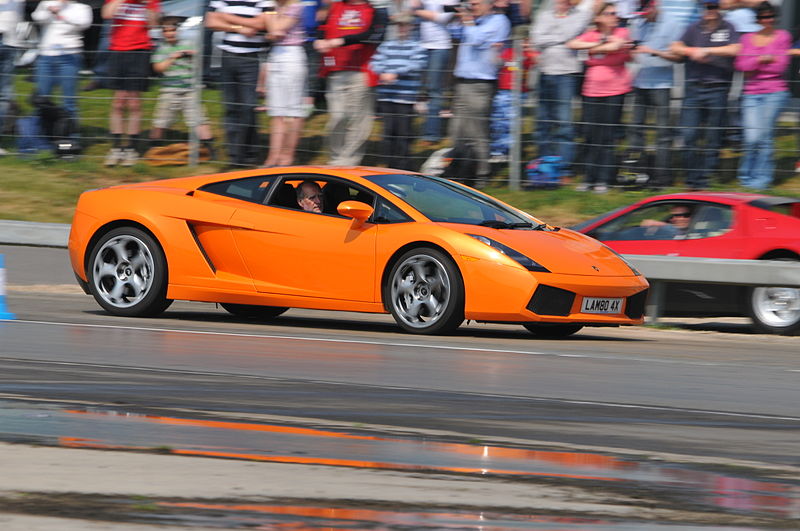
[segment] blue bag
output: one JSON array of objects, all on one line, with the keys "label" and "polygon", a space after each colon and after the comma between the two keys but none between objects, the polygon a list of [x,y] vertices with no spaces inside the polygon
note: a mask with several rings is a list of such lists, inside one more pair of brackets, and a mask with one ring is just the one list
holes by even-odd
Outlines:
[{"label": "blue bag", "polygon": [[51,150],[53,146],[43,133],[41,125],[41,121],[40,116],[27,116],[18,118],[16,124],[17,133],[16,137],[17,152],[31,154],[44,150]]},{"label": "blue bag", "polygon": [[564,172],[564,166],[560,156],[544,156],[530,161],[526,166],[526,179],[523,185],[526,189],[545,188],[558,188],[562,183],[562,179]]}]

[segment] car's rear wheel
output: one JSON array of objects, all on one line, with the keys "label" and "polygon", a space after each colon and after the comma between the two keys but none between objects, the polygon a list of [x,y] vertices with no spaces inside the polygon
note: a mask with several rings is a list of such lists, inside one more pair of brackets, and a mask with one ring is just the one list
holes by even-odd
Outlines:
[{"label": "car's rear wheel", "polygon": [[583,328],[583,325],[573,324],[534,323],[525,323],[523,325],[526,329],[537,337],[546,338],[563,338],[574,334]]},{"label": "car's rear wheel", "polygon": [[456,265],[450,257],[438,250],[431,248],[421,247],[406,252],[396,260],[388,276],[384,290],[384,300],[388,302],[387,307],[397,323],[406,331],[421,334],[449,333],[458,328],[464,319],[464,290],[463,281]]},{"label": "car's rear wheel", "polygon": [[129,316],[154,316],[163,312],[173,301],[166,298],[167,282],[167,266],[164,252],[156,240],[146,232],[134,227],[121,227],[112,230],[101,237],[92,250],[88,263],[87,273],[89,288],[99,305],[114,315]]},{"label": "car's rear wheel", "polygon": [[223,308],[231,314],[241,318],[261,320],[269,320],[279,316],[289,309],[285,307],[280,307],[253,305],[226,303],[219,303]]}]

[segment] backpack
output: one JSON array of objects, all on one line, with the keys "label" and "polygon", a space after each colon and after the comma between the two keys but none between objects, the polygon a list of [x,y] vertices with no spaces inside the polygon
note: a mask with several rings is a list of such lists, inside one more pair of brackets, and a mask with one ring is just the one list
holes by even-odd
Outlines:
[{"label": "backpack", "polygon": [[562,178],[565,169],[560,156],[544,156],[532,160],[526,164],[525,180],[522,186],[527,189],[544,188],[558,188],[562,183]]},{"label": "backpack", "polygon": [[32,100],[40,119],[40,126],[43,134],[52,144],[46,149],[53,149],[59,157],[74,157],[80,153],[81,148],[73,136],[77,131],[75,122],[66,109],[54,103],[49,97],[35,95]]}]

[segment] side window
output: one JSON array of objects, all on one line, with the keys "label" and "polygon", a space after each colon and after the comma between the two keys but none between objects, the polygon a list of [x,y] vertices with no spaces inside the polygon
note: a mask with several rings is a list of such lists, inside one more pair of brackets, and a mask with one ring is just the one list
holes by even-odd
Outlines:
[{"label": "side window", "polygon": [[377,206],[373,215],[373,221],[377,224],[385,224],[409,222],[413,220],[398,208],[384,199],[380,197],[377,202]]},{"label": "side window", "polygon": [[[318,175],[292,175],[285,178],[280,184],[276,184],[274,192],[269,196],[268,205],[339,216],[337,209],[340,203],[350,200],[359,201],[375,206],[375,194],[347,182]],[[313,199],[313,204],[306,202],[301,206],[297,199],[301,199],[297,191],[304,188],[300,195],[310,194]]]},{"label": "side window", "polygon": [[726,205],[715,205],[707,204],[699,207],[692,217],[692,220],[687,232],[686,239],[698,239],[719,236],[731,230],[733,219],[732,209]]},{"label": "side window", "polygon": [[275,180],[275,176],[259,176],[214,183],[203,186],[200,190],[211,193],[257,203],[262,203],[266,197],[271,185]]},{"label": "side window", "polygon": [[659,204],[643,207],[615,219],[593,231],[592,236],[601,241],[659,240],[675,239],[677,232],[670,223],[672,212],[677,203],[659,203]]}]

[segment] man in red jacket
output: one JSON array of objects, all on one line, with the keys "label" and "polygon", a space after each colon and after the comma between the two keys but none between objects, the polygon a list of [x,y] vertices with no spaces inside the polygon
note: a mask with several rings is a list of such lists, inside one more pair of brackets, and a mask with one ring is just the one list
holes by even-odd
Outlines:
[{"label": "man in red jacket", "polygon": [[322,65],[320,75],[327,78],[327,97],[329,116],[327,128],[330,157],[329,163],[335,165],[359,165],[363,156],[366,142],[371,132],[374,112],[374,97],[372,89],[376,83],[375,75],[368,70],[369,61],[382,37],[386,21],[385,11],[376,10],[365,0],[345,0],[332,3],[327,19],[320,29],[320,37],[313,45],[322,56]]}]

